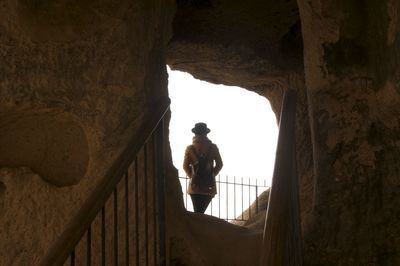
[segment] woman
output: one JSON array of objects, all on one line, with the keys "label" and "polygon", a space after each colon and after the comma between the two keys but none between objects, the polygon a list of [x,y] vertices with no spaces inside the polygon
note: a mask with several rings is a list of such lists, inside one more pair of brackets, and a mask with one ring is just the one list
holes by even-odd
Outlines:
[{"label": "woman", "polygon": [[186,147],[184,159],[183,168],[190,180],[188,191],[188,193],[191,197],[193,203],[194,211],[200,213],[204,213],[212,199],[216,193],[216,188],[215,177],[220,171],[223,165],[222,160],[217,145],[213,144],[207,137],[207,135],[210,131],[205,123],[195,123],[195,127],[191,130],[195,135],[192,144]]}]

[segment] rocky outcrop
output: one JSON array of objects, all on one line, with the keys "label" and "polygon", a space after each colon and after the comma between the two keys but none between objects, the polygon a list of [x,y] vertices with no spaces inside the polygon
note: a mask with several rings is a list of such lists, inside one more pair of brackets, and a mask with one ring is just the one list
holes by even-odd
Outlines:
[{"label": "rocky outcrop", "polygon": [[295,0],[280,2],[256,0],[246,2],[225,0],[219,1],[195,1],[183,0],[178,2],[178,7],[173,26],[174,34],[168,48],[167,61],[171,68],[191,73],[194,77],[213,83],[244,87],[265,95],[269,95],[272,107],[275,111],[279,112],[280,100],[283,91],[287,86],[286,81],[288,76],[296,72],[302,72],[302,47],[301,30],[297,5]]},{"label": "rocky outcrop", "polygon": [[170,223],[175,226],[170,227],[172,237],[170,239],[170,261],[171,265],[191,265],[195,266],[208,265],[216,265],[225,266],[236,265],[240,266],[253,265],[258,265],[262,238],[262,230],[247,228],[231,224],[223,220],[211,216],[188,212],[183,215],[171,217]]},{"label": "rocky outcrop", "polygon": [[[266,211],[268,206],[269,194],[269,189],[259,195],[257,200],[252,203],[249,208],[245,210],[242,214],[237,217],[237,221],[235,220],[231,222],[234,224],[244,226],[251,228],[255,228],[259,230],[263,230],[266,216]],[[240,219],[244,219],[243,221]]]}]

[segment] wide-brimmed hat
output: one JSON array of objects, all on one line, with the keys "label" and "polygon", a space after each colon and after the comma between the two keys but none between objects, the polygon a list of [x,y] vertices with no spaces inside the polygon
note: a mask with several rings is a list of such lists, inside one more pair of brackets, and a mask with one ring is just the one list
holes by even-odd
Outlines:
[{"label": "wide-brimmed hat", "polygon": [[211,129],[207,128],[207,124],[202,122],[198,122],[200,123],[196,123],[194,128],[192,130],[193,133],[197,135],[202,135],[207,134],[211,131],[209,130]]}]

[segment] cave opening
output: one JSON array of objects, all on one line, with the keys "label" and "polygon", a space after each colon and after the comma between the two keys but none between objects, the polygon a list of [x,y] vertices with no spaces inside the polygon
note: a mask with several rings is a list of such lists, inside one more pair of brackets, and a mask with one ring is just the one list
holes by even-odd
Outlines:
[{"label": "cave opening", "polygon": [[217,193],[205,213],[227,220],[244,220],[250,217],[252,213],[242,214],[246,209],[255,202],[257,197],[270,187],[275,159],[275,153],[278,130],[275,113],[271,110],[270,103],[266,98],[255,93],[239,87],[228,86],[212,84],[195,78],[187,73],[168,69],[169,79],[169,96],[171,100],[171,119],[169,129],[169,134],[173,163],[178,170],[184,197],[184,202],[187,210],[192,211],[193,206],[186,192],[188,181],[182,167],[185,148],[192,143],[193,134],[191,130],[196,122],[205,122],[211,130],[207,137],[218,146],[224,165],[220,173],[216,178],[217,184]]}]

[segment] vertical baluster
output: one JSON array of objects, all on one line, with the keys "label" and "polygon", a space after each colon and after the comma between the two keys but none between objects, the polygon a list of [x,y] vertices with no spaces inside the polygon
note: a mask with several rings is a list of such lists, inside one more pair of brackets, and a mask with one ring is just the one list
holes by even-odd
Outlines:
[{"label": "vertical baluster", "polygon": [[87,231],[87,266],[90,266],[91,264],[91,225],[90,225]]},{"label": "vertical baluster", "polygon": [[242,205],[241,207],[242,209],[241,214],[242,212],[241,216],[241,219],[244,220],[244,190],[243,177],[241,177],[241,200]]},{"label": "vertical baluster", "polygon": [[114,190],[114,230],[114,265],[118,265],[118,201],[117,186]]},{"label": "vertical baluster", "polygon": [[75,249],[71,252],[70,259],[70,264],[71,266],[75,266]]},{"label": "vertical baluster", "polygon": [[234,196],[233,194],[234,200],[234,215],[233,219],[236,220],[236,178],[234,175],[234,185],[233,183],[234,189]]},{"label": "vertical baluster", "polygon": [[129,265],[129,220],[129,174],[128,169],[125,174],[125,257],[126,265]]},{"label": "vertical baluster", "polygon": [[185,198],[186,196],[185,205],[186,210],[188,206],[188,192],[187,194],[188,186],[188,181],[189,179],[186,175],[185,182],[186,193]]},{"label": "vertical baluster", "polygon": [[153,196],[153,249],[154,265],[157,265],[157,229],[158,225],[157,218],[157,211],[156,213],[157,207],[157,174],[156,167],[157,169],[156,155],[157,153],[155,141],[155,135],[153,132],[152,137],[152,161],[153,163],[152,168],[153,192],[152,190]]},{"label": "vertical baluster", "polygon": [[106,264],[106,258],[105,256],[106,252],[105,247],[106,249],[106,238],[105,221],[105,206],[103,206],[101,212],[101,246],[102,246],[101,250],[102,254],[101,253],[102,261],[102,266],[105,266]]},{"label": "vertical baluster", "polygon": [[144,222],[145,229],[145,239],[144,243],[145,251],[145,265],[147,266],[149,262],[148,245],[148,233],[149,235],[148,228],[148,183],[147,154],[147,143],[143,146],[144,152],[144,207],[145,223]]},{"label": "vertical baluster", "polygon": [[164,120],[161,121],[156,130],[157,134],[157,151],[158,171],[157,175],[158,177],[158,189],[159,223],[159,252],[160,260],[159,265],[162,266],[166,265],[166,245],[165,240],[166,242],[165,229],[165,184],[164,161]]},{"label": "vertical baluster", "polygon": [[134,192],[135,200],[135,255],[136,261],[135,259],[136,264],[134,265],[138,266],[140,263],[140,259],[139,240],[139,191],[139,177],[138,168],[139,168],[138,164],[138,160],[136,157],[135,162],[135,175],[134,173],[135,181],[135,194]]},{"label": "vertical baluster", "polygon": [[256,192],[256,214],[258,214],[259,210],[259,206],[258,191],[258,183],[256,178],[255,194]]},{"label": "vertical baluster", "polygon": [[[221,196],[219,196],[218,199],[218,217],[221,218]],[[218,176],[218,189],[220,192],[221,194],[221,179],[219,174]]]},{"label": "vertical baluster", "polygon": [[228,193],[229,187],[228,180],[228,176],[226,176],[226,220],[230,219],[229,218],[229,213],[228,209],[229,211],[228,204],[229,206]]},{"label": "vertical baluster", "polygon": [[248,181],[248,185],[249,201],[249,220],[251,217],[251,181],[249,177]]},{"label": "vertical baluster", "polygon": [[[211,199],[210,208],[210,215],[212,215],[212,203],[214,200],[213,201],[214,198]],[[216,185],[216,184],[215,183],[215,185]],[[218,192],[219,194],[219,191]]]}]

